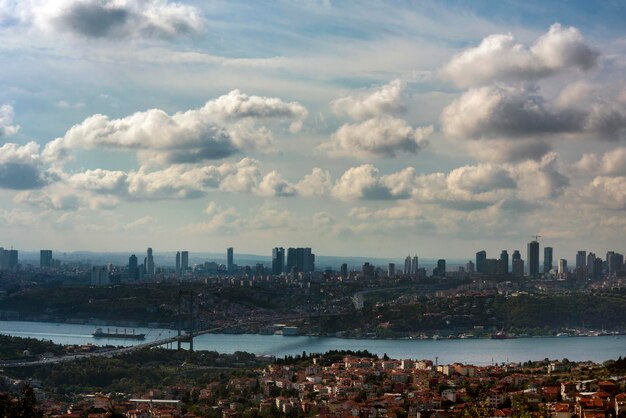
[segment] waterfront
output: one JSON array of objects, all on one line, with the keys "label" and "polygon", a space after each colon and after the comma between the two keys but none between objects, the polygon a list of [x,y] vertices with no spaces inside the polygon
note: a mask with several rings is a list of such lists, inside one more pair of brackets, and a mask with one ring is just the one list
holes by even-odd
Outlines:
[{"label": "waterfront", "polygon": [[[566,358],[572,361],[589,361],[600,362],[626,355],[626,336],[551,338],[525,338],[502,340],[481,339],[431,340],[388,340],[321,338],[301,336],[287,337],[276,335],[236,334],[206,334],[193,339],[196,350],[212,350],[225,353],[232,353],[236,351],[245,351],[257,354],[282,356],[300,354],[304,351],[309,352],[325,352],[329,350],[366,350],[381,355],[386,354],[393,358],[438,359],[439,363],[463,362],[479,365],[511,361],[520,362],[529,360],[556,359]],[[9,321],[0,321],[0,334],[49,340],[59,344],[83,344],[128,346],[136,344],[141,341],[115,339],[96,339],[91,335],[97,327],[90,325],[37,322]],[[176,335],[176,330],[148,328],[135,328],[135,332],[147,334],[143,343]]]}]

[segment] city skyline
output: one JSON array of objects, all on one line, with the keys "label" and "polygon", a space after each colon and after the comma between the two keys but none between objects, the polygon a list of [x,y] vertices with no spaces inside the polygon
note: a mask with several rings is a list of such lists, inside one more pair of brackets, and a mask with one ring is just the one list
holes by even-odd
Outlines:
[{"label": "city skyline", "polygon": [[317,254],[360,257],[472,259],[482,249],[495,259],[503,248],[529,262],[526,246],[536,234],[542,247],[532,260],[534,274],[542,274],[543,245],[554,248],[553,265],[566,258],[572,267],[580,249],[603,256],[609,250],[624,252],[626,197],[626,32],[623,27],[626,4],[603,2],[598,4],[527,2],[523,4],[461,1],[452,4],[324,1],[260,3],[248,2],[57,0],[8,1],[0,4],[0,56],[9,64],[0,68],[0,216],[3,248],[136,252],[153,245],[161,251],[220,252],[229,246],[250,254],[267,254],[273,247],[313,248]]}]

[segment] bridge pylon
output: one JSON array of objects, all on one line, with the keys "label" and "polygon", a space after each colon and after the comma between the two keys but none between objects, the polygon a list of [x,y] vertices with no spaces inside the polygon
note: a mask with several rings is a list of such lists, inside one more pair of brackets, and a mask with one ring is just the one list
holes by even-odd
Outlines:
[{"label": "bridge pylon", "polygon": [[[177,349],[178,351],[182,350],[182,343],[189,343],[189,351],[193,353],[193,336],[195,330],[194,327],[194,294],[192,291],[184,290],[179,290],[178,301],[178,330]],[[185,312],[185,304],[187,307],[187,312]],[[182,332],[186,332],[185,336]],[[187,327],[184,326],[186,322]]]}]

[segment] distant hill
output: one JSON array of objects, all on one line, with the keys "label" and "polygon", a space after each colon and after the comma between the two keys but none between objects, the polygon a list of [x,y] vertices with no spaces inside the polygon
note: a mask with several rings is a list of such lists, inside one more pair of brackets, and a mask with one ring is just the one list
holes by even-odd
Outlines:
[{"label": "distant hill", "polygon": [[[64,262],[82,263],[98,265],[103,265],[111,263],[114,265],[123,266],[128,264],[128,259],[131,254],[135,254],[141,264],[145,255],[145,250],[133,252],[105,252],[101,253],[81,251],[63,253],[54,251],[52,256]],[[386,270],[389,263],[395,263],[397,269],[404,267],[404,259],[352,256],[329,256],[316,254],[316,270],[324,270],[328,268],[338,271],[342,263],[346,263],[350,270],[360,269],[362,265],[366,262],[382,268]],[[207,261],[222,264],[226,263],[226,253],[196,252],[190,252],[189,257],[190,265],[203,263]],[[239,253],[235,252],[234,257],[235,264],[242,266],[248,265],[253,266],[260,262],[267,266],[271,266],[271,256]],[[158,266],[171,267],[175,266],[175,252],[154,252],[155,264]],[[25,251],[20,251],[19,258],[21,264],[31,264],[35,266],[39,265],[39,252]],[[420,266],[430,270],[436,265],[437,259],[420,258],[419,262]],[[448,269],[455,269],[459,266],[465,266],[466,260],[451,259],[446,261]]]}]

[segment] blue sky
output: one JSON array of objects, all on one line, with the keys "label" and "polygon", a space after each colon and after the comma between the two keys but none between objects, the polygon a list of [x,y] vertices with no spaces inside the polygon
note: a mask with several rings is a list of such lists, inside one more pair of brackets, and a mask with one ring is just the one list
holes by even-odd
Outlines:
[{"label": "blue sky", "polygon": [[27,249],[135,251],[150,246],[160,250],[221,251],[229,245],[248,253],[269,253],[273,246],[312,246],[318,254],[399,256],[416,253],[425,257],[468,257],[482,247],[494,255],[502,249],[523,249],[532,234],[543,235],[542,242],[555,248],[555,258],[572,258],[578,248],[602,254],[609,249],[624,251],[626,196],[626,111],[624,2],[552,2],[268,1],[64,0],[0,0],[0,203],[1,245]]}]

